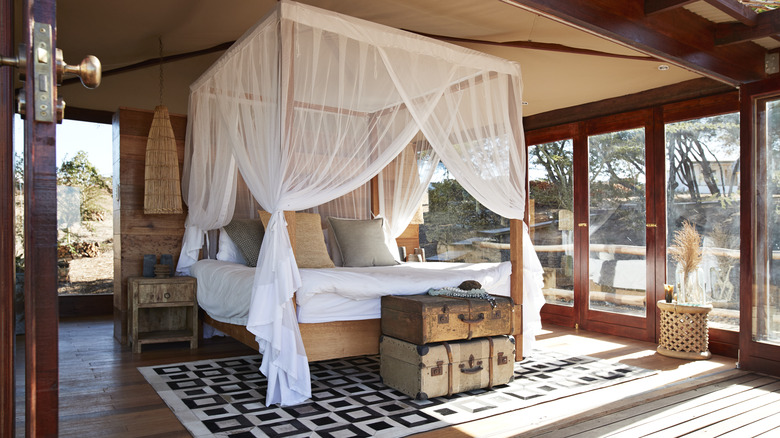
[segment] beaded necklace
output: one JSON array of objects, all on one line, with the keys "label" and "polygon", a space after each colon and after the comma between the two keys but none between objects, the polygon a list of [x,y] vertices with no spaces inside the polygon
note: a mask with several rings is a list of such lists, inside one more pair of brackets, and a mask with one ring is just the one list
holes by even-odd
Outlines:
[{"label": "beaded necklace", "polygon": [[446,287],[437,289],[432,288],[427,291],[428,295],[435,296],[448,296],[458,298],[472,298],[483,299],[489,302],[492,308],[496,308],[496,302],[495,298],[483,289],[462,290],[462,289],[451,287]]}]

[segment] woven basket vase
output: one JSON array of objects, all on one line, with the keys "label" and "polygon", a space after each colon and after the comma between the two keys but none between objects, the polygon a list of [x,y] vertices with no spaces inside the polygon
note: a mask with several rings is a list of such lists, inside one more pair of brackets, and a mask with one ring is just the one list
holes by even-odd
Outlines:
[{"label": "woven basket vase", "polygon": [[178,214],[183,213],[177,147],[167,107],[161,105],[156,107],[147,142],[145,161],[145,179],[144,214]]}]

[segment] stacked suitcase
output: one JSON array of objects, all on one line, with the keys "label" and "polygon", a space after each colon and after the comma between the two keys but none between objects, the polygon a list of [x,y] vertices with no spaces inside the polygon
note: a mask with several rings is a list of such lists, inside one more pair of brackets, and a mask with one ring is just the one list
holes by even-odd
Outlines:
[{"label": "stacked suitcase", "polygon": [[458,298],[443,296],[414,295],[410,296],[386,296],[382,298],[381,317],[382,336],[380,340],[380,373],[385,384],[405,394],[420,400],[508,383],[513,377],[515,346],[512,336],[512,304],[510,299],[505,297],[495,297],[495,307],[486,300],[474,298]]}]

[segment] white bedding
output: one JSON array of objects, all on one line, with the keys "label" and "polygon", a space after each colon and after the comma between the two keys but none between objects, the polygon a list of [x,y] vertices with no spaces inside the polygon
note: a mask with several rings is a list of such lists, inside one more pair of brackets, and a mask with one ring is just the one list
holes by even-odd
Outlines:
[{"label": "white bedding", "polygon": [[[509,296],[509,278],[512,266],[509,262],[495,263],[405,263],[393,266],[361,268],[300,269],[302,286],[296,293],[299,323],[380,318],[380,302],[381,295],[404,295],[425,293],[429,288],[454,287],[466,280],[478,280],[490,294]],[[198,279],[198,303],[210,316],[218,321],[242,325],[246,324],[255,269],[238,264],[215,260],[200,260],[191,267],[191,274]]]}]

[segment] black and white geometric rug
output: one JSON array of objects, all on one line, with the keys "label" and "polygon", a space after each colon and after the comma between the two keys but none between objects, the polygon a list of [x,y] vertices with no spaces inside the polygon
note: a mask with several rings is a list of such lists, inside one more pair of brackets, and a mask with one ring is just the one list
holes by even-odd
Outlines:
[{"label": "black and white geometric rug", "polygon": [[478,390],[420,401],[413,399],[381,383],[378,356],[357,357],[311,363],[312,397],[310,402],[292,407],[265,407],[266,380],[258,371],[260,355],[137,368],[193,436],[242,438],[257,437],[399,437],[486,417],[589,390],[652,375],[653,371],[583,356],[574,357],[546,351],[536,351],[529,359],[515,363],[515,379],[507,385],[496,386],[491,390]]}]

